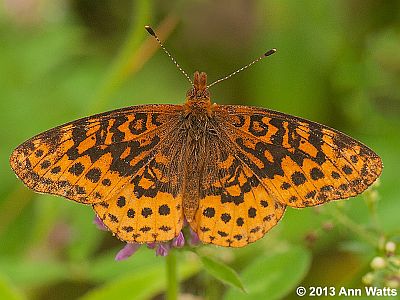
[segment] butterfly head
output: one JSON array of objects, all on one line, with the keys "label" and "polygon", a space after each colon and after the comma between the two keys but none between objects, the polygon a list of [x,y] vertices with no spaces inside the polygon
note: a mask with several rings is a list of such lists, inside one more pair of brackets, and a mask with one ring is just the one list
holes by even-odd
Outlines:
[{"label": "butterfly head", "polygon": [[197,71],[194,73],[193,86],[187,93],[186,98],[187,101],[205,101],[210,102],[210,94],[208,90],[207,83],[207,74],[204,72],[199,72]]}]

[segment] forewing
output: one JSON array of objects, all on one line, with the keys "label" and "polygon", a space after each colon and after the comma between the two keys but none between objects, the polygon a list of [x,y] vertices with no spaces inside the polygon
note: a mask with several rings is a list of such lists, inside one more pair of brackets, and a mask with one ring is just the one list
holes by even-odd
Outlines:
[{"label": "forewing", "polygon": [[127,182],[155,157],[168,133],[174,129],[181,107],[176,105],[142,105],[116,110],[74,121],[49,130],[34,137],[17,147],[13,152],[10,158],[11,166],[19,178],[30,188],[38,192],[60,195],[78,202],[89,204],[105,201],[120,191]]},{"label": "forewing", "polygon": [[382,170],[382,163],[380,157],[368,147],[340,132],[323,125],[303,119],[270,110],[255,107],[222,105],[216,107],[216,118],[227,137],[238,148],[237,157],[261,180],[263,184],[281,203],[295,207],[303,207],[317,205],[331,200],[347,198],[361,193],[378,178]]}]

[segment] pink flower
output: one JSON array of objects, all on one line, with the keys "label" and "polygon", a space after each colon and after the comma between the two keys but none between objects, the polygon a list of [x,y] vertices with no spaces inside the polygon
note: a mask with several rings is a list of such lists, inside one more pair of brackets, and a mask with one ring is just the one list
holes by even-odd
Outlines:
[{"label": "pink flower", "polygon": [[200,240],[197,233],[192,230],[192,228],[190,228],[190,234],[191,238],[190,240],[190,244],[194,246],[199,245],[201,241]]},{"label": "pink flower", "polygon": [[172,243],[172,247],[179,248],[183,247],[185,244],[185,239],[183,234],[182,231],[178,234],[178,236],[173,239],[171,245]]},{"label": "pink flower", "polygon": [[99,230],[106,231],[108,231],[108,229],[104,224],[100,218],[96,215],[93,221],[93,222]]},{"label": "pink flower", "polygon": [[124,260],[128,258],[132,255],[139,249],[141,245],[137,243],[127,243],[124,247],[124,248],[120,250],[117,254],[115,258],[116,261]]},{"label": "pink flower", "polygon": [[157,243],[153,242],[149,243],[146,243],[147,247],[150,249],[155,249],[157,245]]},{"label": "pink flower", "polygon": [[[185,246],[186,240],[182,230],[176,237],[169,241],[165,242],[150,242],[144,244],[150,249],[154,249],[157,256],[166,256],[172,248],[181,248]],[[142,245],[138,243],[126,243],[123,249],[118,252],[115,258],[118,261],[126,259],[133,255],[140,247]],[[194,246],[200,244],[200,240],[197,234],[190,228],[189,228],[190,236],[189,241],[189,245]],[[93,223],[101,230],[107,231],[108,229],[99,217],[95,216]],[[185,220],[184,227],[189,227]]]},{"label": "pink flower", "polygon": [[159,243],[157,248],[156,251],[156,256],[167,256],[171,248],[170,244],[168,243]]}]

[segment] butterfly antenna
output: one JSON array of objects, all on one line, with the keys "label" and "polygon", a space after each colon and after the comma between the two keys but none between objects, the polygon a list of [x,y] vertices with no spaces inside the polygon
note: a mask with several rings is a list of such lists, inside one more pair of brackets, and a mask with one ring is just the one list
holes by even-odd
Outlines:
[{"label": "butterfly antenna", "polygon": [[269,50],[261,56],[250,63],[232,73],[220,79],[219,79],[207,86],[207,88],[209,88],[214,85],[229,78],[246,69],[264,58],[269,56],[273,54],[277,51],[275,48]]},{"label": "butterfly antenna", "polygon": [[181,72],[188,80],[191,84],[193,87],[193,83],[192,81],[188,75],[180,66],[174,58],[168,51],[164,46],[158,37],[155,32],[150,26],[146,25],[145,28],[148,32],[151,35],[155,38],[161,47],[164,51],[177,67]]}]

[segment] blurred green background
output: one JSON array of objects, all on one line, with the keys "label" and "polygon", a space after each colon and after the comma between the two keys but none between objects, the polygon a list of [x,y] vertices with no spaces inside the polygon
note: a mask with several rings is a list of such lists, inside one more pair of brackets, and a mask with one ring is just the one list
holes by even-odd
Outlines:
[{"label": "blurred green background", "polygon": [[[0,201],[0,299],[13,299],[164,299],[166,285],[165,258],[154,256],[154,251],[142,249],[128,260],[116,263],[113,258],[123,244],[107,233],[99,231],[92,223],[93,213],[90,208],[56,197],[31,193],[17,180],[9,167],[8,158],[14,147],[35,134],[55,126],[90,114],[132,105],[148,103],[182,103],[190,85],[142,27],[150,23],[166,41],[165,45],[190,75],[196,70],[206,71],[211,82],[241,67],[271,48],[278,48],[277,53],[236,76],[212,88],[212,100],[218,103],[254,105],[270,108],[323,123],[340,130],[367,144],[382,157],[384,168],[379,185],[361,196],[316,208],[298,210],[288,209],[282,221],[260,241],[242,249],[228,249],[211,246],[200,247],[199,253],[225,264],[237,271],[248,293],[244,294],[238,289],[215,279],[196,254],[186,250],[177,252],[181,299],[296,299],[295,290],[298,285],[358,288],[369,282],[378,286],[400,287],[398,251],[389,255],[385,248],[388,241],[400,243],[400,179],[400,1],[349,0],[331,1],[234,0],[210,1],[206,0],[176,1],[3,0],[0,9],[0,166],[1,170]],[[370,267],[370,263],[377,256],[383,257],[386,265]]]}]

